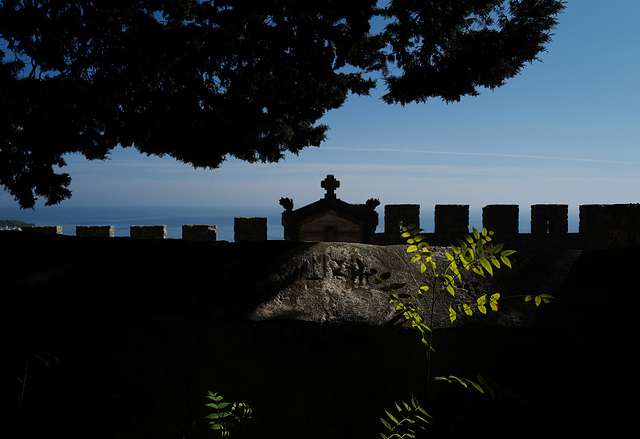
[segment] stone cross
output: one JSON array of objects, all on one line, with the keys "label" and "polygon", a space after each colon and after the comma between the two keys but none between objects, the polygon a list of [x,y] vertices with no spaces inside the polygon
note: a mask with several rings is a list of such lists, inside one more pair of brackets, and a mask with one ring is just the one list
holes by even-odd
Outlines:
[{"label": "stone cross", "polygon": [[326,190],[325,198],[336,198],[335,190],[340,187],[340,182],[335,179],[334,175],[328,175],[321,183],[321,187]]}]

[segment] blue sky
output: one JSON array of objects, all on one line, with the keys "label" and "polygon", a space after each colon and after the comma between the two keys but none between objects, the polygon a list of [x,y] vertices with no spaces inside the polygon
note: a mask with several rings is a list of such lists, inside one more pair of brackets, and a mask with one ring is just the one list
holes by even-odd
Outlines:
[{"label": "blue sky", "polygon": [[[327,142],[319,148],[309,148],[277,164],[250,164],[230,159],[218,170],[197,170],[168,158],[149,158],[131,150],[115,149],[110,160],[89,162],[80,156],[68,156],[66,171],[71,173],[73,197],[61,206],[165,206],[168,210],[201,205],[212,208],[253,207],[256,216],[263,210],[277,210],[280,197],[293,198],[296,209],[323,196],[320,181],[328,174],[334,174],[341,183],[336,195],[347,202],[360,203],[371,197],[379,198],[382,204],[417,203],[425,214],[433,211],[434,204],[468,204],[478,212],[486,204],[519,204],[521,213],[532,204],[561,203],[576,211],[580,204],[640,202],[640,84],[640,29],[636,24],[640,13],[640,1],[631,0],[569,0],[548,52],[501,88],[451,105],[439,101],[404,106],[388,106],[381,101],[382,83],[372,97],[350,97],[344,108],[328,113],[322,121],[331,127]],[[8,193],[0,191],[0,208],[10,209],[16,204]],[[48,209],[39,203],[35,214]]]}]

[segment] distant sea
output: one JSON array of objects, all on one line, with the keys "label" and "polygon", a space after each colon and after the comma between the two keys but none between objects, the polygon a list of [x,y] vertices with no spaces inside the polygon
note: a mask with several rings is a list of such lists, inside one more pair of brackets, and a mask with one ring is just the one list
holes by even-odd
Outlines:
[{"label": "distant sea", "polygon": [[[124,237],[129,236],[131,225],[167,225],[167,237],[171,239],[182,239],[182,225],[195,224],[217,225],[218,240],[234,241],[234,217],[267,217],[268,240],[284,240],[284,231],[280,221],[283,210],[280,206],[273,208],[253,208],[173,207],[118,207],[64,206],[40,207],[35,210],[23,210],[15,206],[0,206],[0,219],[20,220],[40,226],[62,226],[63,235],[76,235],[76,225],[113,225],[115,230],[115,236]],[[421,227],[427,232],[433,232],[433,212],[421,212]],[[529,212],[520,211],[520,233],[530,233]],[[482,228],[481,213],[471,209],[470,214],[470,227]],[[569,233],[577,232],[578,224],[577,212],[569,212]],[[384,209],[378,208],[379,218],[378,233],[384,232]]]}]

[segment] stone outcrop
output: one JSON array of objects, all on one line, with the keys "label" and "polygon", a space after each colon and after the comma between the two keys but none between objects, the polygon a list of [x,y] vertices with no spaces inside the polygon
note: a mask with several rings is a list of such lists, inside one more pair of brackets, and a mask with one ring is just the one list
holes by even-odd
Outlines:
[{"label": "stone outcrop", "polygon": [[[429,282],[420,272],[417,264],[411,264],[404,245],[383,246],[353,243],[301,243],[278,241],[226,243],[115,238],[104,241],[96,238],[79,238],[60,235],[44,236],[6,232],[2,236],[7,253],[11,251],[11,243],[27,253],[31,246],[48,248],[47,252],[33,251],[44,260],[31,257],[31,263],[49,278],[67,278],[72,283],[59,294],[74,296],[84,294],[73,287],[75,279],[101,279],[92,285],[94,295],[103,296],[108,300],[154,297],[157,306],[165,306],[173,312],[193,313],[208,318],[242,318],[256,321],[290,319],[321,323],[386,325],[396,316],[394,305],[388,303],[388,294],[372,282],[377,276],[354,276],[354,268],[361,263],[367,273],[373,269],[379,274],[392,272],[390,282],[406,284],[404,292],[415,294],[419,286]],[[504,326],[520,326],[528,322],[531,306],[504,300],[505,306],[500,313],[491,313],[487,316],[463,316],[463,303],[474,303],[479,296],[499,292],[505,298],[510,294],[553,293],[553,285],[558,285],[572,262],[579,257],[582,251],[556,251],[553,257],[532,257],[532,251],[514,255],[515,270],[499,270],[493,279],[485,279],[469,272],[463,272],[462,282],[456,284],[455,298],[446,293],[440,294],[434,310],[434,327],[450,326],[448,309],[450,305],[461,315],[455,325],[472,322],[480,318],[487,322]],[[446,247],[433,247],[432,251],[439,266],[446,266]],[[528,258],[525,264],[518,264],[518,257]],[[55,259],[47,259],[52,254],[60,255]],[[426,310],[430,307],[427,303],[420,305]],[[116,265],[105,271],[106,264]]]},{"label": "stone outcrop", "polygon": [[[429,280],[420,274],[418,264],[411,265],[404,245],[378,246],[348,243],[314,243],[292,252],[279,255],[274,261],[271,272],[263,282],[263,287],[274,292],[265,300],[248,313],[246,317],[254,320],[293,319],[317,322],[352,323],[356,322],[377,325],[385,325],[392,321],[396,314],[394,305],[388,304],[388,294],[372,281],[378,276],[353,276],[353,270],[360,262],[365,268],[365,272],[374,269],[379,274],[392,272],[390,282],[407,284],[403,292],[415,294],[419,286],[428,284]],[[497,279],[486,279],[469,272],[463,272],[462,283],[458,282],[454,298],[445,292],[440,293],[435,308],[434,327],[451,327],[448,310],[451,305],[461,315],[454,325],[477,321],[479,316],[468,317],[463,315],[463,303],[474,303],[480,295],[499,292],[506,297],[508,292],[503,289],[513,287],[515,277],[496,273]],[[483,318],[494,324],[509,326],[521,326],[528,320],[530,307],[520,303],[506,307],[509,312],[491,313]],[[446,248],[433,248],[434,257],[440,267],[446,266]],[[572,252],[569,261],[578,257],[581,252]],[[427,311],[429,304],[422,302],[421,307]],[[559,280],[554,277],[551,282]]]}]

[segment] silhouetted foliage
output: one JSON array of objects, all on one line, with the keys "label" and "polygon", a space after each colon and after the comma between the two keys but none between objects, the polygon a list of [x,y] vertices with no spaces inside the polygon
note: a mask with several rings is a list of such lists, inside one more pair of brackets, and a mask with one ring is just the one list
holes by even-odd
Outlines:
[{"label": "silhouetted foliage", "polygon": [[[369,76],[381,75],[387,85],[386,102],[402,104],[439,97],[449,102],[478,93],[478,87],[498,88],[544,51],[563,6],[562,0],[392,0],[385,8],[376,7],[377,0],[264,0],[260,2],[183,0],[93,0],[68,2],[56,0],[4,0],[0,5],[0,182],[24,208],[33,207],[37,196],[43,196],[49,206],[70,197],[68,173],[55,173],[67,153],[79,153],[90,159],[104,159],[115,146],[134,147],[147,155],[168,155],[195,167],[218,168],[228,155],[247,161],[275,162],[308,146],[320,146],[329,128],[316,122],[327,112],[343,105],[349,93],[367,95],[377,82]],[[377,32],[370,28],[374,20],[381,25]]]}]

